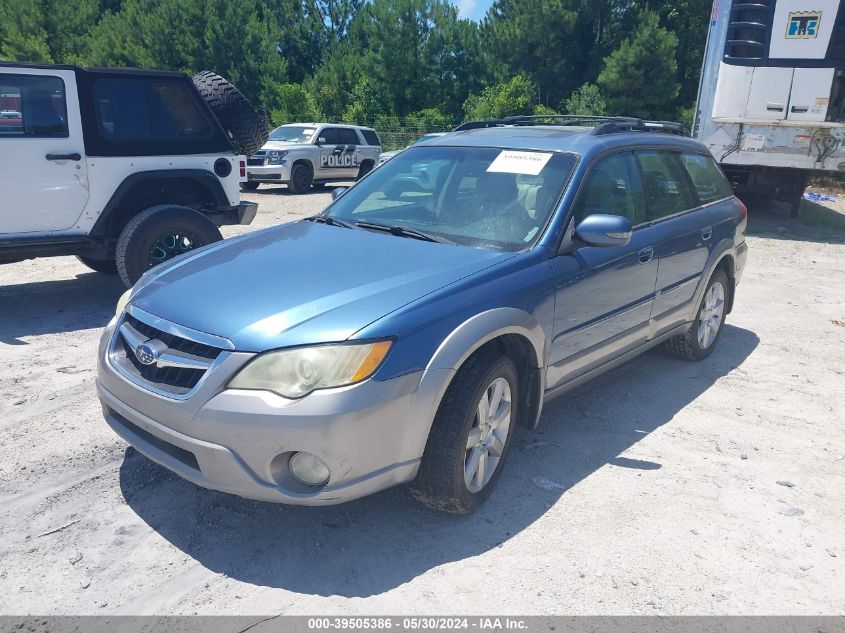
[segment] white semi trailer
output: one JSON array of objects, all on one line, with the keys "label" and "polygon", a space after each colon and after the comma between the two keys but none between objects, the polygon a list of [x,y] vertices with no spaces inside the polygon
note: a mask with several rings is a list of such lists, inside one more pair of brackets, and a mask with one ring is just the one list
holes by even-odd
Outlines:
[{"label": "white semi trailer", "polygon": [[795,216],[810,174],[845,171],[845,11],[838,0],[755,0],[751,2],[714,0],[693,128],[695,136],[705,143],[722,166],[739,195],[768,197],[790,202]]}]

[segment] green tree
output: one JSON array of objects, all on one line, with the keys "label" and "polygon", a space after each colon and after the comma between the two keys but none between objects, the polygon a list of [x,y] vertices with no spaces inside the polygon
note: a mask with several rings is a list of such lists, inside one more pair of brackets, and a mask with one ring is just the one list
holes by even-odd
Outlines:
[{"label": "green tree", "polygon": [[472,96],[463,104],[467,119],[497,119],[510,116],[521,115],[546,114],[553,113],[550,109],[537,103],[537,86],[529,77],[523,74],[518,74],[507,82],[486,88],[481,94]]},{"label": "green tree", "polygon": [[352,91],[349,105],[343,114],[343,121],[352,124],[363,124],[370,122],[387,113],[385,108],[384,101],[377,86],[373,80],[366,76],[362,76]]},{"label": "green tree", "polygon": [[483,39],[489,66],[497,81],[519,73],[527,75],[537,83],[540,102],[547,104],[558,104],[582,83],[594,80],[602,59],[616,44],[630,3],[619,0],[494,0],[482,24]]},{"label": "green tree", "polygon": [[47,35],[42,5],[37,2],[14,0],[0,0],[0,59],[18,61],[41,62],[53,62],[51,52],[47,44]]},{"label": "green tree", "polygon": [[656,13],[647,10],[640,13],[638,26],[633,36],[624,40],[617,50],[610,54],[605,60],[604,67],[596,82],[607,100],[608,109],[612,114],[664,119],[672,118],[675,114],[680,86],[677,79],[677,63],[675,57],[678,41],[676,36],[659,25],[659,19]]},{"label": "green tree", "polygon": [[565,101],[563,105],[563,109],[567,114],[576,115],[607,115],[607,105],[605,100],[599,89],[595,84],[585,83],[573,92]]},{"label": "green tree", "polygon": [[298,84],[290,83],[286,83],[276,86],[274,100],[276,107],[272,110],[271,119],[274,125],[279,125],[292,122],[313,121],[318,121],[323,118],[314,96]]}]

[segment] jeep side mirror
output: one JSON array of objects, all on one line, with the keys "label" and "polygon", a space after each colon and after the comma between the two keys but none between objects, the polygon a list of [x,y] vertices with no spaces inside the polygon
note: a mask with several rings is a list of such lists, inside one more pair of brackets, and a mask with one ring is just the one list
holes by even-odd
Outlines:
[{"label": "jeep side mirror", "polygon": [[588,216],[575,227],[575,236],[583,242],[591,246],[602,247],[615,247],[628,245],[632,235],[632,225],[629,219],[622,216],[605,214],[593,214]]},{"label": "jeep side mirror", "polygon": [[337,187],[332,190],[331,196],[333,201],[337,199],[343,195],[349,188],[341,186],[342,187]]}]

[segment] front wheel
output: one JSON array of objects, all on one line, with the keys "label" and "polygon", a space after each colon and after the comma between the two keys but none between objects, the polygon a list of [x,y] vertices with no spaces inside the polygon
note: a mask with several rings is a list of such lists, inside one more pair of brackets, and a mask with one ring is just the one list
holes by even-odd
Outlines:
[{"label": "front wheel", "polygon": [[516,423],[518,396],[518,381],[516,367],[511,359],[489,349],[474,356],[458,372],[440,404],[428,441],[417,478],[411,485],[411,491],[418,500],[435,509],[456,514],[468,514],[475,510],[491,493],[500,475],[509,451]]},{"label": "front wheel", "polygon": [[292,194],[304,194],[310,189],[313,179],[313,175],[310,167],[302,163],[300,163],[293,166],[288,187]]},{"label": "front wheel", "polygon": [[116,256],[118,273],[126,286],[131,287],[146,271],[155,266],[196,248],[221,240],[222,236],[217,226],[200,213],[189,208],[175,205],[159,205],[141,212],[128,223],[121,233],[117,243]]},{"label": "front wheel", "polygon": [[726,312],[729,288],[728,279],[724,271],[720,268],[711,276],[705,291],[695,320],[689,330],[684,334],[669,339],[665,344],[667,351],[675,357],[691,360],[702,360],[711,354],[715,348],[721,336]]}]

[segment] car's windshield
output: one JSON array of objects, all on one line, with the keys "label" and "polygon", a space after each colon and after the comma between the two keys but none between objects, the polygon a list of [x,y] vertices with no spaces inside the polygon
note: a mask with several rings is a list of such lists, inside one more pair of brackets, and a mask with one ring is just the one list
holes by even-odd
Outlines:
[{"label": "car's windshield", "polygon": [[384,164],[365,179],[353,187],[328,208],[326,215],[351,224],[362,222],[423,232],[430,236],[464,245],[508,251],[517,251],[533,243],[544,227],[575,164],[575,158],[572,154],[479,147],[435,147],[422,145],[410,148]]},{"label": "car's windshield", "polygon": [[268,140],[273,141],[279,141],[299,143],[309,143],[316,130],[316,127],[309,127],[289,125],[285,125],[275,129],[268,135]]}]

